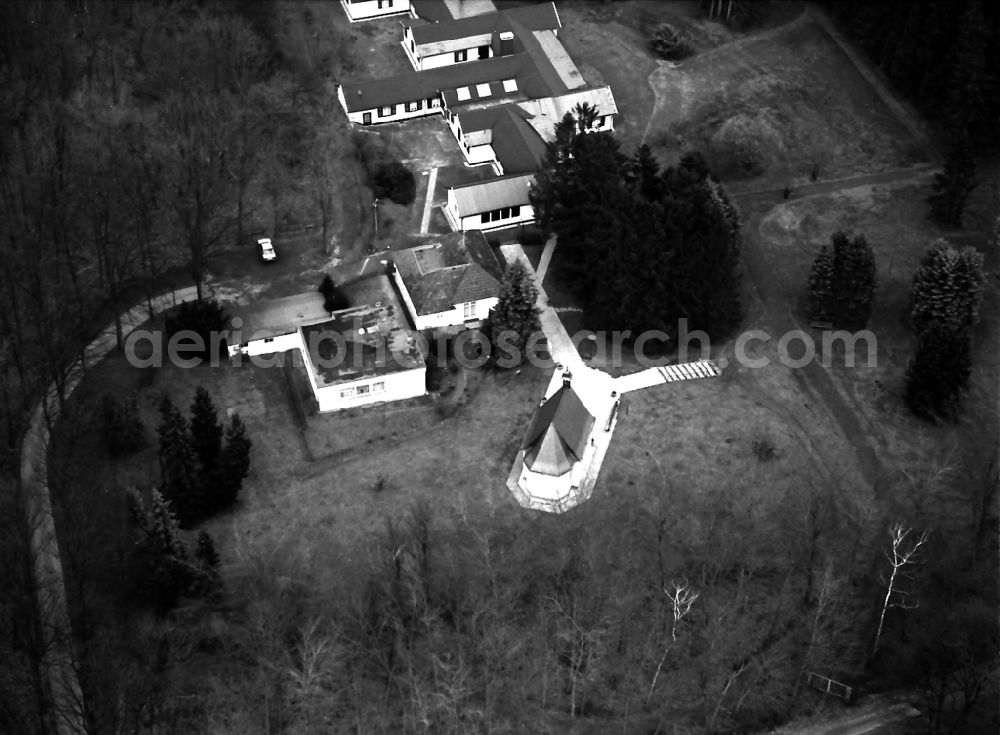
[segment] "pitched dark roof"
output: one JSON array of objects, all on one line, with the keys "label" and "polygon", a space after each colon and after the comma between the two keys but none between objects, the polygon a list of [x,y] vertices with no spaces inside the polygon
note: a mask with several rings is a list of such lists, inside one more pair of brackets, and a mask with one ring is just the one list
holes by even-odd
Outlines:
[{"label": "pitched dark roof", "polygon": [[582,456],[595,420],[569,385],[563,385],[536,410],[522,444],[525,451],[524,464],[530,471],[554,476],[565,475]]},{"label": "pitched dark roof", "polygon": [[529,30],[554,30],[562,27],[554,4],[550,3],[529,5],[506,10],[452,20],[446,20],[429,24],[413,25],[413,37],[416,45],[422,45],[514,30],[512,21]]},{"label": "pitched dark roof", "polygon": [[411,5],[418,18],[427,21],[436,22],[453,20],[453,15],[443,0],[411,0]]},{"label": "pitched dark roof", "polygon": [[502,106],[506,109],[493,128],[492,147],[505,175],[528,173],[538,170],[546,152],[545,142],[526,120],[522,111],[513,104]]},{"label": "pitched dark roof", "polygon": [[394,263],[419,316],[447,311],[459,304],[499,296],[502,269],[485,238],[479,230],[463,233],[455,233],[440,242],[394,252]]},{"label": "pitched dark roof", "polygon": [[490,107],[470,109],[459,108],[457,113],[463,134],[487,130],[491,131],[491,144],[505,175],[529,173],[538,170],[546,150],[545,142],[527,121],[532,115],[515,104],[507,103]]}]

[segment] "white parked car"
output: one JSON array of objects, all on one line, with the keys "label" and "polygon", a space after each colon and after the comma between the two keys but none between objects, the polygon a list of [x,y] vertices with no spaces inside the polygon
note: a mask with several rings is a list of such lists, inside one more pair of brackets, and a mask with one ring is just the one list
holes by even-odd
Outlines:
[{"label": "white parked car", "polygon": [[265,262],[270,262],[276,260],[276,253],[270,238],[262,238],[257,241],[260,251],[261,259]]}]

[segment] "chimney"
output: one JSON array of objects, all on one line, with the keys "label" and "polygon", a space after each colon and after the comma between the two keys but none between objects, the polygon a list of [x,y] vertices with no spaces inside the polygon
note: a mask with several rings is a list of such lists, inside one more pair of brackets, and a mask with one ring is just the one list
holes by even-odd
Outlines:
[{"label": "chimney", "polygon": [[513,54],[513,43],[514,35],[512,31],[500,32],[499,46],[497,55],[502,56],[509,56]]},{"label": "chimney", "polygon": [[567,371],[563,373],[562,380],[564,387],[569,387],[571,383],[572,377],[571,372]]}]

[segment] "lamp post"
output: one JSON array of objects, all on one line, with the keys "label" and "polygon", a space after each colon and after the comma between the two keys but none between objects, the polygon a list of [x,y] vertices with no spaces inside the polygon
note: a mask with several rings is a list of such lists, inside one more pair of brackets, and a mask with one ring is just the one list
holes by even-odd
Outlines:
[{"label": "lamp post", "polygon": [[378,238],[378,211],[379,199],[375,198],[372,205],[374,214],[374,236],[377,241]]}]

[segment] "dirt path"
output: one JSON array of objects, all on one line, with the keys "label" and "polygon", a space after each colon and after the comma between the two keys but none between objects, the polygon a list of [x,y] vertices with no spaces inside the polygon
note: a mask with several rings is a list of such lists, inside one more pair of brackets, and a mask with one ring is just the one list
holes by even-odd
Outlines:
[{"label": "dirt path", "polygon": [[[784,200],[782,189],[771,189],[735,195],[742,208],[752,213],[744,225],[744,265],[756,298],[763,312],[763,319],[775,335],[795,330],[809,331],[800,321],[787,301],[787,287],[772,276],[776,271],[761,244],[759,226],[772,208]],[[887,470],[879,457],[876,447],[885,442],[880,433],[879,428],[856,411],[840,389],[834,376],[815,359],[792,373],[805,392],[821,402],[853,449],[860,469],[876,496],[884,485]],[[923,165],[911,168],[807,185],[794,190],[793,198],[828,194],[861,186],[890,183],[925,175],[935,167]],[[836,467],[829,459],[823,462],[829,468]],[[813,441],[814,450],[822,451],[822,447]]]}]

